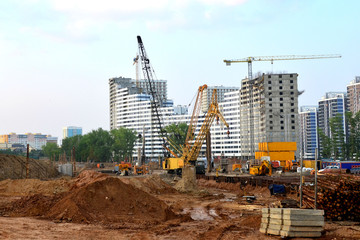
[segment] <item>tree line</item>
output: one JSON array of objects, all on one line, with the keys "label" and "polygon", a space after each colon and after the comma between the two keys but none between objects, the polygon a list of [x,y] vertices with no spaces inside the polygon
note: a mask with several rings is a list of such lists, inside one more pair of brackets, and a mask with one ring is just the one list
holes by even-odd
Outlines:
[{"label": "tree line", "polygon": [[[330,118],[329,124],[330,128],[330,136],[326,135],[321,129],[318,129],[318,133],[321,145],[321,150],[320,154],[322,158],[331,158],[343,160],[360,160],[360,111],[355,114],[351,112],[345,112],[345,123],[341,114],[339,114],[334,117]],[[345,131],[343,130],[345,125]]]}]

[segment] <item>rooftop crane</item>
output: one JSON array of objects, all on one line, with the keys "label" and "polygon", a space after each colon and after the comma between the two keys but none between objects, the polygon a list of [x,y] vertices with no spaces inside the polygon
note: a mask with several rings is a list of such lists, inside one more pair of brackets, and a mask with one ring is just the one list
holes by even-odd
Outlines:
[{"label": "rooftop crane", "polygon": [[[144,45],[140,36],[137,36],[138,45],[139,49],[139,57],[138,57],[141,62],[142,69],[144,77],[146,83],[147,93],[152,97],[150,102],[151,104],[151,123],[158,133],[163,142],[163,146],[167,145],[166,137],[166,133],[163,129],[163,123],[162,116],[160,111],[160,107],[163,103],[163,99],[159,95],[156,90],[155,82],[152,74],[153,70],[150,64],[150,61],[146,53]],[[165,147],[162,148],[164,157],[166,157],[168,154]],[[153,117],[155,117],[156,124],[153,125]]]},{"label": "rooftop crane", "polygon": [[230,60],[222,60],[227,64],[225,65],[230,66],[232,62],[233,63],[238,63],[247,62],[248,64],[248,79],[252,81],[252,62],[255,61],[270,61],[273,65],[273,61],[284,60],[297,60],[314,59],[335,58],[341,58],[341,55],[337,54],[327,54],[325,55],[291,55],[271,56],[266,56],[248,57],[240,59]]},{"label": "rooftop crane", "polygon": [[326,54],[324,55],[292,55],[270,56],[266,56],[248,57],[240,59],[228,60],[222,60],[227,64],[225,65],[230,66],[232,62],[233,63],[242,63],[247,62],[248,64],[248,77],[250,86],[249,89],[249,96],[250,94],[249,101],[250,105],[249,114],[249,119],[248,119],[250,127],[250,151],[253,156],[254,154],[254,135],[253,102],[253,85],[254,83],[252,73],[252,62],[255,61],[270,61],[273,65],[273,61],[284,60],[299,60],[314,59],[337,58],[341,58],[341,55],[337,54]]}]

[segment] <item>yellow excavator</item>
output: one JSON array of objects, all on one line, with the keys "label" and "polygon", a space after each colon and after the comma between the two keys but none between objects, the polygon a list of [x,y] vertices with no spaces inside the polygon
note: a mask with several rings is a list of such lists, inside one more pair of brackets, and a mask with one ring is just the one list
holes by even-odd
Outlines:
[{"label": "yellow excavator", "polygon": [[[199,86],[198,92],[188,130],[186,138],[185,143],[181,148],[182,153],[181,156],[172,153],[173,157],[168,158],[167,157],[163,163],[163,169],[168,170],[169,173],[173,173],[182,174],[182,168],[186,165],[196,165],[196,161],[200,152],[202,145],[206,138],[206,135],[210,128],[215,118],[222,121],[228,130],[229,126],[225,120],[219,109],[217,98],[217,91],[215,88],[213,91],[210,104],[206,115],[202,125],[197,136],[195,136],[195,132],[201,108],[201,103],[203,92],[207,89],[207,85]],[[229,134],[229,129],[226,133]]]},{"label": "yellow excavator", "polygon": [[267,159],[264,157],[263,156],[261,160],[254,160],[250,161],[250,165],[249,172],[251,175],[262,176],[266,175],[271,176],[272,174],[272,166],[270,160],[271,159]]}]

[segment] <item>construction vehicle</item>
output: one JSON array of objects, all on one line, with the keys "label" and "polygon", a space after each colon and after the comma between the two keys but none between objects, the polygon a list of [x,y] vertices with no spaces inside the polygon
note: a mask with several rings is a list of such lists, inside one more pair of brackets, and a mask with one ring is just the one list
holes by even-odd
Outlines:
[{"label": "construction vehicle", "polygon": [[241,164],[233,164],[232,167],[232,172],[241,172],[242,166]]},{"label": "construction vehicle", "polygon": [[[207,89],[207,85],[202,85],[204,86],[199,87],[197,96],[194,107],[193,112],[189,126],[184,146],[182,146],[182,152],[181,156],[175,156],[171,158],[166,158],[163,164],[163,169],[168,170],[169,173],[173,173],[175,172],[179,174],[182,172],[182,168],[187,165],[191,165],[196,166],[196,162],[201,149],[202,145],[206,138],[206,136],[215,118],[222,121],[228,130],[229,126],[225,120],[219,109],[217,98],[217,92],[214,88],[212,95],[210,104],[204,120],[202,125],[197,136],[195,134],[196,127],[198,123],[198,118],[200,113],[201,105],[202,94],[205,89]],[[229,134],[229,129],[226,133]]]},{"label": "construction vehicle", "polygon": [[250,162],[249,173],[252,175],[258,176],[262,176],[266,175],[271,176],[272,174],[272,166],[269,157],[264,157],[260,160],[253,159],[255,160],[251,161]]},{"label": "construction vehicle", "polygon": [[134,169],[133,174],[136,175],[142,175],[149,174],[150,171],[148,170],[150,169],[149,166],[145,165],[140,165],[142,166],[134,166]]},{"label": "construction vehicle", "polygon": [[116,175],[121,175],[128,176],[130,172],[131,168],[132,167],[130,163],[121,162],[120,164],[116,164],[114,168],[114,173],[118,174]]}]

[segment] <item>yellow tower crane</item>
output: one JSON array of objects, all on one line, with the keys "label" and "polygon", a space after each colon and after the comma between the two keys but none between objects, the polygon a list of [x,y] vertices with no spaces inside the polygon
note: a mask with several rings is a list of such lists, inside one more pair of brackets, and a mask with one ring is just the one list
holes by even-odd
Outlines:
[{"label": "yellow tower crane", "polygon": [[328,54],[326,55],[292,55],[272,56],[266,56],[248,57],[240,59],[230,60],[222,60],[227,64],[225,65],[230,66],[232,62],[233,63],[240,63],[247,62],[248,64],[248,79],[252,81],[252,62],[255,61],[270,61],[273,65],[273,61],[282,60],[297,60],[314,59],[335,58],[341,58],[341,55],[337,54]]}]

